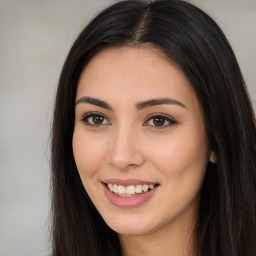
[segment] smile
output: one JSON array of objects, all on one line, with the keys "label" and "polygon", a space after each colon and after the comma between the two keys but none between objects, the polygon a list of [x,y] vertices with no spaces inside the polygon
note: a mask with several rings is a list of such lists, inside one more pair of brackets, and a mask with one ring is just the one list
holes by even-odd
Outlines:
[{"label": "smile", "polygon": [[125,186],[121,185],[113,184],[109,183],[107,184],[106,184],[109,190],[118,196],[123,197],[131,197],[135,196],[139,194],[145,193],[153,189],[158,184],[142,184]]},{"label": "smile", "polygon": [[160,184],[152,181],[146,181],[135,179],[125,179],[127,180],[119,179],[109,179],[101,181],[104,191],[106,197],[110,203],[118,207],[124,208],[128,208],[137,207],[145,203],[152,198],[160,186]]}]

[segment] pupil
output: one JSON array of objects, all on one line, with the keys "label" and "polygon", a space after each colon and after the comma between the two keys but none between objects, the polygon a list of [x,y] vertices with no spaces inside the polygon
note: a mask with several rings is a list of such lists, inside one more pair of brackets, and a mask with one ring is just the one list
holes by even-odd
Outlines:
[{"label": "pupil", "polygon": [[103,122],[103,117],[99,116],[94,116],[93,118],[93,122],[96,124],[102,124]]},{"label": "pupil", "polygon": [[153,121],[156,126],[163,126],[165,122],[165,119],[160,117],[154,118],[154,121]]}]

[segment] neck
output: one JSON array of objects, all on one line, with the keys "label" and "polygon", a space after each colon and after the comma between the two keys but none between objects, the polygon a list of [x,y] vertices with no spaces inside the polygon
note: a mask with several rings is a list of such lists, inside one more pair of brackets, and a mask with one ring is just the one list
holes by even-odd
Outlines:
[{"label": "neck", "polygon": [[154,256],[158,255],[165,256],[192,256],[196,254],[193,251],[193,228],[187,226],[182,228],[180,225],[176,225],[170,229],[170,225],[168,228],[164,228],[160,231],[152,232],[148,234],[136,236],[132,235],[119,235],[119,238],[122,250],[122,256]]}]

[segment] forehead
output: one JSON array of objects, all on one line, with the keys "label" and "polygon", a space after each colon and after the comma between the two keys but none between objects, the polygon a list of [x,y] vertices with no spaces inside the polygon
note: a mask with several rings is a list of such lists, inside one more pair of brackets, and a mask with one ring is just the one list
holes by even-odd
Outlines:
[{"label": "forehead", "polygon": [[107,73],[109,69],[113,66],[120,72],[121,68],[124,68],[123,72],[127,73],[135,69],[140,71],[142,75],[146,73],[143,73],[148,70],[158,68],[162,68],[166,66],[171,66],[179,71],[179,65],[166,55],[162,50],[148,46],[142,46],[138,47],[132,46],[124,46],[122,47],[113,47],[107,48],[101,51],[94,56],[92,58],[86,66],[82,73],[87,73],[94,71],[98,71],[97,68],[100,68],[100,73]]},{"label": "forehead", "polygon": [[122,47],[118,48],[111,48],[103,50],[94,56],[87,65],[81,74],[78,85],[77,98],[84,96],[103,97],[110,101],[117,100],[116,95],[122,98],[123,104],[127,98],[139,101],[145,100],[145,98],[150,98],[176,97],[176,100],[197,101],[195,94],[188,80],[177,64],[168,57],[161,50],[148,47]]}]

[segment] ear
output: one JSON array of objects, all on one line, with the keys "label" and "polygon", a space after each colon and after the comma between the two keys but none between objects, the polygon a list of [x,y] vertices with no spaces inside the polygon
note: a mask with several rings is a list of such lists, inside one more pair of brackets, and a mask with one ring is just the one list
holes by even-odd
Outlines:
[{"label": "ear", "polygon": [[211,151],[210,153],[209,160],[211,163],[216,164],[217,160],[216,155],[214,151]]}]

